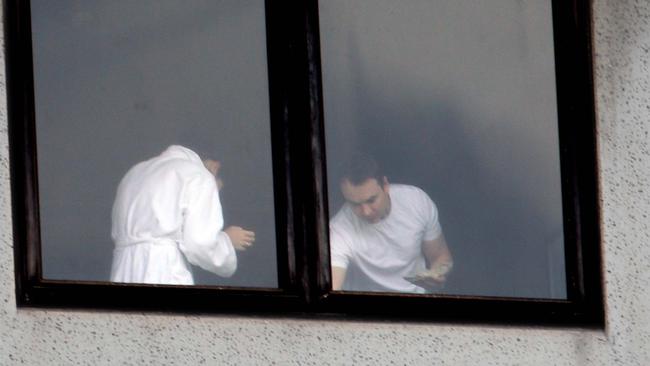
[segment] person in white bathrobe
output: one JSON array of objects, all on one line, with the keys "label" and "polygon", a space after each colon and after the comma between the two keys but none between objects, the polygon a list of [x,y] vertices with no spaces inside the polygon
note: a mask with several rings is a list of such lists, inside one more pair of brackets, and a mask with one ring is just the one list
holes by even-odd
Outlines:
[{"label": "person in white bathrobe", "polygon": [[237,270],[237,258],[235,250],[244,250],[252,244],[255,238],[253,232],[237,227],[230,227],[222,231],[224,223],[219,195],[219,182],[217,175],[220,164],[213,160],[202,160],[193,150],[173,144],[158,156],[133,166],[119,184],[112,212],[112,238],[115,244],[111,274],[111,282],[183,285],[193,285],[194,281],[190,263],[223,277],[230,277]]}]

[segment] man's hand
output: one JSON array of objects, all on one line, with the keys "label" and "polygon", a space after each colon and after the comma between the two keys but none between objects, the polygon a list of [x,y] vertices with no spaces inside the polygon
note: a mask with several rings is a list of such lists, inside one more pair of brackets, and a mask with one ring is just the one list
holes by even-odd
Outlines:
[{"label": "man's hand", "polygon": [[243,251],[250,247],[255,240],[255,234],[253,231],[249,231],[237,226],[230,226],[223,231],[229,236],[234,248],[239,251]]},{"label": "man's hand", "polygon": [[428,269],[424,271],[417,274],[416,277],[424,279],[429,279],[440,284],[445,283],[447,274],[451,271],[453,265],[450,263],[438,263]]},{"label": "man's hand", "polygon": [[453,266],[453,260],[445,239],[442,234],[435,239],[427,241],[423,241],[422,246],[422,250],[428,265],[428,269],[420,273],[416,274],[413,278],[409,279],[411,282],[432,292],[440,289],[445,282],[449,273]]},{"label": "man's hand", "polygon": [[410,282],[429,291],[435,291],[440,289],[445,282],[447,278],[447,274],[452,270],[453,265],[450,261],[449,263],[440,263],[436,264],[430,268],[417,274],[413,277],[405,278]]}]

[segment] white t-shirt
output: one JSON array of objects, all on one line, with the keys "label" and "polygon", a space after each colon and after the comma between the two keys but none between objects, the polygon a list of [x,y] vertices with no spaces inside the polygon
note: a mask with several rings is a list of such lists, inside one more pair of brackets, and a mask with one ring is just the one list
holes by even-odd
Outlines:
[{"label": "white t-shirt", "polygon": [[414,275],[425,269],[425,259],[422,253],[422,242],[436,239],[443,233],[438,220],[438,213],[435,205],[425,192],[414,186],[391,184],[389,194],[391,202],[391,208],[388,216],[377,223],[369,223],[358,217],[347,202],[330,222],[330,245],[332,266],[348,269],[343,289],[355,291],[387,291],[423,293],[424,289],[410,283],[402,278]]},{"label": "white t-shirt", "polygon": [[119,282],[190,285],[194,283],[190,263],[222,276],[231,276],[237,268],[236,254],[228,235],[221,231],[223,224],[222,210],[215,178],[205,167],[197,154],[181,146],[171,146],[160,155],[136,165],[129,170],[119,185],[112,212],[112,236],[115,246],[110,281]]}]

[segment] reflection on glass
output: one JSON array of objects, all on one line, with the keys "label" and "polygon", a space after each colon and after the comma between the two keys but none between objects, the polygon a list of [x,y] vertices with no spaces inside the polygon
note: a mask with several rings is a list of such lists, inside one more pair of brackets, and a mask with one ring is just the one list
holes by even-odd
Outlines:
[{"label": "reflection on glass", "polygon": [[[507,0],[493,2],[457,1],[453,2],[366,0],[351,2],[334,0],[319,3],[321,45],[330,206],[330,244],[334,289],[353,291],[385,291],[519,297],[566,298],[566,278],[564,270],[564,248],[551,9],[550,3]],[[375,161],[358,163],[358,151]],[[367,169],[376,162],[379,173]]]},{"label": "reflection on glass", "polygon": [[[38,143],[41,234],[44,278],[51,279],[110,281],[112,268],[115,281],[257,287],[277,287],[276,253],[267,74],[264,2],[260,0],[242,1],[62,1],[54,2],[37,0],[32,2],[36,119]],[[162,161],[172,156],[175,162],[162,169]],[[153,248],[145,257],[133,253]],[[224,186],[217,191],[216,174]]]}]

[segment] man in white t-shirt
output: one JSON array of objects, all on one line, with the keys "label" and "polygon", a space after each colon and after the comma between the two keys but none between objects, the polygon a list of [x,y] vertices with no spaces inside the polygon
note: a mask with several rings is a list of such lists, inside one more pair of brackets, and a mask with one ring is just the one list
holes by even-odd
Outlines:
[{"label": "man in white t-shirt", "polygon": [[453,264],[452,257],[439,224],[437,208],[425,192],[414,186],[395,184],[389,185],[387,178],[381,174],[377,163],[370,157],[359,155],[351,158],[344,170],[340,183],[340,187],[346,202],[330,222],[330,240],[333,290],[369,291],[421,293],[434,291],[443,285]]}]

